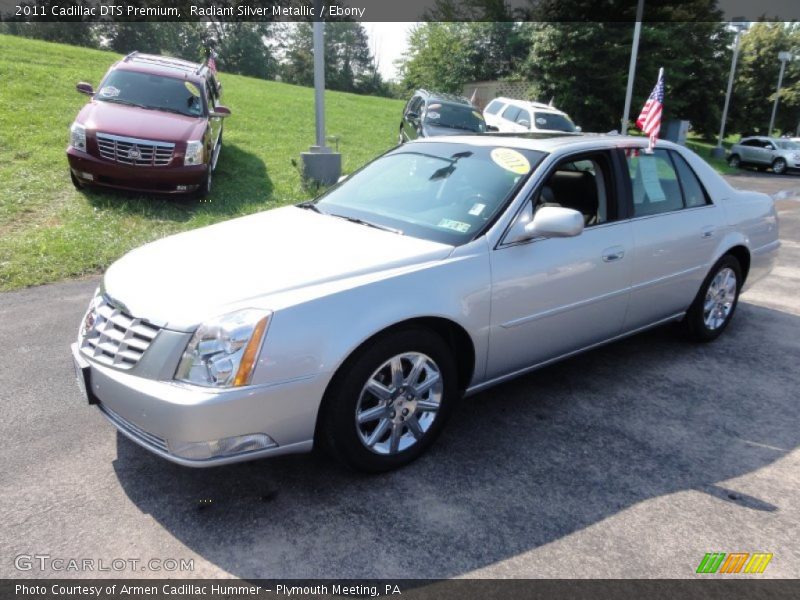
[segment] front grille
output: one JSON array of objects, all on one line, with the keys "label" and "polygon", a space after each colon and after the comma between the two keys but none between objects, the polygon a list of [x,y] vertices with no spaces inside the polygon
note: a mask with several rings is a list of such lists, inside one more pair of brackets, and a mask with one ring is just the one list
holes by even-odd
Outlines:
[{"label": "front grille", "polygon": [[168,452],[168,448],[166,440],[147,432],[118,414],[102,403],[97,405],[104,414],[115,426],[131,435],[133,437],[164,452]]},{"label": "front grille", "polygon": [[106,296],[101,296],[96,301],[94,308],[87,314],[83,324],[81,346],[83,352],[100,363],[123,369],[129,369],[136,365],[161,329],[128,314],[113,305]]},{"label": "front grille", "polygon": [[96,139],[100,156],[118,163],[134,166],[166,166],[171,162],[174,151],[175,143],[130,138],[103,133],[96,133]]}]

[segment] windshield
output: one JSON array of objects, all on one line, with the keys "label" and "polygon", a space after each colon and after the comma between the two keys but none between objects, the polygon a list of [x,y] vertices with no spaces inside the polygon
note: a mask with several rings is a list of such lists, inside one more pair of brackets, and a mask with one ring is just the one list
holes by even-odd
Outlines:
[{"label": "windshield", "polygon": [[455,129],[476,132],[486,132],[486,125],[482,115],[470,106],[457,104],[433,103],[428,106],[424,120],[426,124]]},{"label": "windshield", "polygon": [[783,140],[779,140],[775,142],[778,147],[785,150],[796,150],[800,149],[800,144],[792,141]]},{"label": "windshield", "polygon": [[363,221],[407,235],[453,245],[460,245],[473,239],[504,207],[544,156],[541,152],[497,146],[474,146],[457,143],[414,142],[400,147],[373,161],[319,198],[314,205],[319,212]]},{"label": "windshield", "polygon": [[576,127],[566,115],[556,113],[542,112],[535,112],[534,115],[536,127],[538,129],[544,129],[568,132],[576,132]]},{"label": "windshield", "polygon": [[204,104],[200,89],[191,81],[158,75],[122,70],[114,70],[106,77],[94,98],[99,101],[117,103],[155,110],[171,112],[194,117],[204,116]]}]

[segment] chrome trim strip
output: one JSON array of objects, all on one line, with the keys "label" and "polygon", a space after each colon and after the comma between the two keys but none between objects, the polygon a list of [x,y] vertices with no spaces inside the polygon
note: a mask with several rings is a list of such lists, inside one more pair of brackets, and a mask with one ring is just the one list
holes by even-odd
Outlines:
[{"label": "chrome trim strip", "polygon": [[631,286],[631,291],[636,291],[662,283],[666,281],[692,273],[699,270],[704,270],[708,268],[708,264],[702,264],[685,270],[660,277],[655,279],[640,283]]},{"label": "chrome trim strip", "polygon": [[490,387],[562,360],[572,356],[619,340],[666,323],[678,320],[685,315],[685,311],[674,314],[666,318],[607,339],[532,365],[504,375],[502,375],[470,387],[465,391],[464,396],[469,396]]},{"label": "chrome trim strip", "polygon": [[556,315],[621,295],[629,293],[631,289],[629,286],[620,290],[611,292],[563,306],[558,307],[516,319],[500,324],[501,328],[512,328],[521,325],[543,318]]},{"label": "chrome trim strip", "polygon": [[174,148],[176,143],[155,140],[151,140],[127,137],[101,132],[97,132],[96,135],[99,138],[105,138],[117,141],[128,143],[149,145],[158,146],[162,146]]}]

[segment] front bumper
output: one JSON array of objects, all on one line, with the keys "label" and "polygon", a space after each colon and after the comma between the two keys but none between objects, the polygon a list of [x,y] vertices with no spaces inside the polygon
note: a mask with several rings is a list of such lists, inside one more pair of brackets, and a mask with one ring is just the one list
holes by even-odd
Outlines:
[{"label": "front bumper", "polygon": [[[148,167],[134,167],[99,158],[69,146],[67,150],[67,157],[72,172],[80,182],[89,185],[97,185],[125,190],[175,194],[189,193],[196,190],[203,183],[208,171],[208,165]],[[91,178],[86,177],[87,173]]]},{"label": "front bumper", "polygon": [[[311,451],[318,409],[328,378],[322,373],[279,383],[222,390],[206,389],[170,381],[152,380],[98,364],[82,353],[76,343],[70,348],[80,377],[82,367],[88,367],[87,397],[121,433],[136,443],[166,459],[185,466],[204,467],[233,463],[269,456]],[[266,434],[277,444],[273,447],[234,455],[197,460],[177,456],[170,448],[179,443],[208,441],[258,433]]]}]

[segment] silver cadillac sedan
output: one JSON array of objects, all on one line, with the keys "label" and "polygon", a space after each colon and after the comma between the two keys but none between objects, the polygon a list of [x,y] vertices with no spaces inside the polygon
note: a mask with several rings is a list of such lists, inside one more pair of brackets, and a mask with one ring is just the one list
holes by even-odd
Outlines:
[{"label": "silver cadillac sedan", "polygon": [[313,201],[255,214],[159,240],[132,251],[110,267],[89,306],[72,349],[78,380],[88,398],[122,434],[160,456],[183,465],[201,467],[323,448],[355,468],[372,472],[398,468],[422,454],[434,441],[460,398],[564,358],[667,322],[680,321],[688,336],[703,343],[715,339],[730,324],[741,290],[770,272],[779,244],[776,212],[770,196],[733,189],[695,153],[665,141],[649,152],[642,139],[617,136],[510,137],[483,135],[426,139],[389,150]]}]

